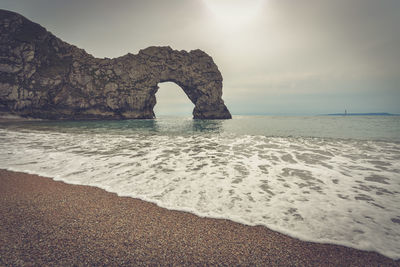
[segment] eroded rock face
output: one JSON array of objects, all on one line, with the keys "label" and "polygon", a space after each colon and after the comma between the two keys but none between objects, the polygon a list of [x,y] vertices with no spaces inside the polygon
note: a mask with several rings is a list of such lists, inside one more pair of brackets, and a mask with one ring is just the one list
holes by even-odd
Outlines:
[{"label": "eroded rock face", "polygon": [[137,55],[130,54],[114,59],[99,59],[72,45],[66,43],[56,37],[39,25],[30,21],[18,14],[0,9],[0,111],[37,118],[56,119],[126,119],[155,118],[153,108],[156,103],[155,95],[158,89],[158,83],[170,81],[179,85],[194,104],[193,116],[197,119],[227,119],[232,118],[222,99],[222,76],[212,58],[200,49],[188,52],[174,50],[169,47],[150,47],[140,51]]}]

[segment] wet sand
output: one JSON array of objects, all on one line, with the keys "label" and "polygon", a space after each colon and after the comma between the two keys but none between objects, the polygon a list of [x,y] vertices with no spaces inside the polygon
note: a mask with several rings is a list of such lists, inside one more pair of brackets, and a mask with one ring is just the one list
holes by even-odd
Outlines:
[{"label": "wet sand", "polygon": [[301,241],[270,230],[261,226],[247,226],[226,220],[203,218],[189,213],[169,210],[141,200],[125,197],[121,197],[98,188],[78,185],[71,185],[34,175],[0,170],[0,266],[87,265],[236,265],[280,266],[400,266],[400,261],[395,261],[374,252],[367,252],[336,245],[320,244]]}]

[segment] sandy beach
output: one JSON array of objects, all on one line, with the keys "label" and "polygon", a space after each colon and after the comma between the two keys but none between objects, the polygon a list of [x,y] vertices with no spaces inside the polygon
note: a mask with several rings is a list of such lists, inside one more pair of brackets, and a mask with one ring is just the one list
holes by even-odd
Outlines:
[{"label": "sandy beach", "polygon": [[189,213],[168,210],[138,199],[118,196],[98,188],[76,185],[71,185],[34,175],[0,170],[0,266],[89,265],[240,265],[277,266],[400,266],[400,262],[392,260],[377,253],[362,251],[341,246],[304,242],[273,231],[261,226],[247,226],[226,220],[202,218]]}]

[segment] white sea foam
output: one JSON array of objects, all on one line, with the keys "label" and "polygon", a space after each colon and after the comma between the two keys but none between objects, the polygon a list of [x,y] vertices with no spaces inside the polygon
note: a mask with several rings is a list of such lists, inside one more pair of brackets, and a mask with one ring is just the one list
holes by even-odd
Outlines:
[{"label": "white sea foam", "polygon": [[129,134],[101,133],[67,133],[51,131],[25,131],[0,128],[0,168],[39,174],[69,183],[96,186],[119,195],[134,197],[153,202],[165,208],[187,211],[203,216],[229,219],[250,225],[264,225],[272,229],[304,240],[340,244],[360,249],[376,251],[394,259],[400,258],[400,144],[392,142],[313,138],[272,137],[216,134],[179,135],[143,134],[139,132]]}]

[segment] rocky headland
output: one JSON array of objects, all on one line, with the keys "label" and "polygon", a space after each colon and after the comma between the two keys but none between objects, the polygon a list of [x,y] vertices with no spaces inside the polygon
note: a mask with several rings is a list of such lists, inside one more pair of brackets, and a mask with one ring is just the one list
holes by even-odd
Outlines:
[{"label": "rocky headland", "polygon": [[14,12],[4,10],[0,10],[0,112],[25,117],[48,119],[147,119],[156,117],[152,109],[156,103],[155,95],[161,82],[173,82],[180,86],[194,104],[193,119],[230,119],[231,115],[222,99],[222,76],[212,58],[201,50],[185,51],[174,50],[169,47],[149,47],[139,51],[138,55],[129,54],[116,58],[96,58],[77,47],[64,42],[39,25]]}]

